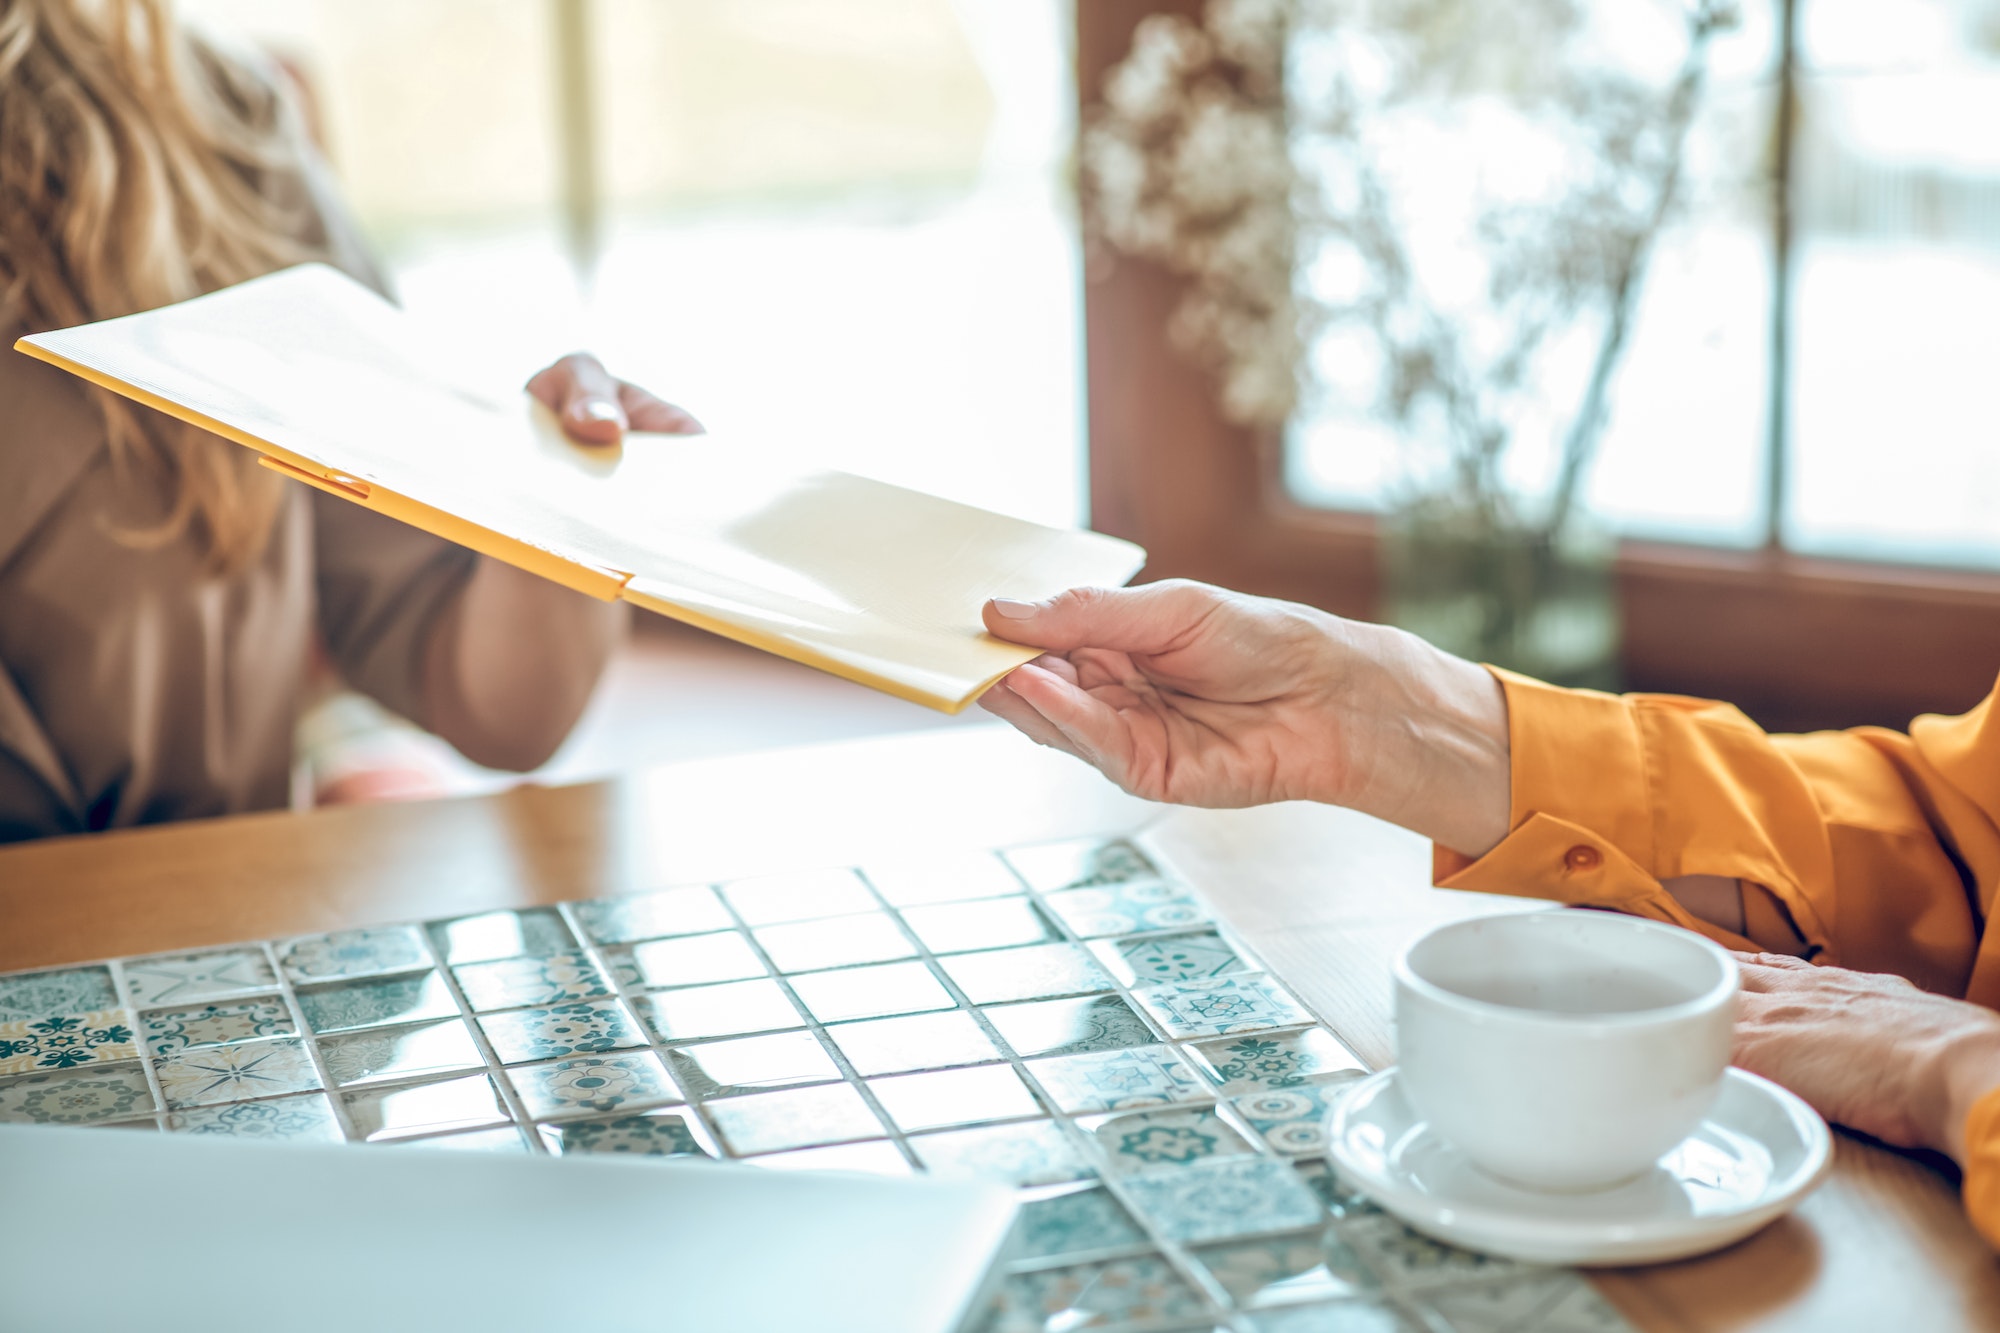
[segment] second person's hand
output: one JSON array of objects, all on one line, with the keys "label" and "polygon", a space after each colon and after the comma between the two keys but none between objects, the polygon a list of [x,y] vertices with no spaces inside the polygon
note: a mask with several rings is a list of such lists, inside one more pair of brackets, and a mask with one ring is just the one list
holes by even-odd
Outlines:
[{"label": "second person's hand", "polygon": [[603,445],[618,444],[627,430],[685,435],[704,433],[704,426],[688,412],[637,386],[614,378],[591,353],[571,353],[542,370],[527,382],[527,390],[557,415],[566,433],[581,443]]}]

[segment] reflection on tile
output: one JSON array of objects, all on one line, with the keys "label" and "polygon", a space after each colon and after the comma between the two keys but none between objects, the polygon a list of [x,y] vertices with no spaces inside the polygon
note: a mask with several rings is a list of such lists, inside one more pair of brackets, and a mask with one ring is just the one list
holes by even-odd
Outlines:
[{"label": "reflection on tile", "polygon": [[357,1135],[369,1143],[416,1135],[505,1123],[511,1118],[489,1075],[479,1075],[411,1086],[343,1092],[340,1098]]},{"label": "reflection on tile", "polygon": [[1254,1333],[1423,1333],[1394,1307],[1379,1300],[1348,1300],[1334,1303],[1294,1306],[1260,1312],[1249,1317],[1246,1326]]},{"label": "reflection on tile", "polygon": [[417,1077],[482,1067],[483,1058],[463,1023],[453,1019],[407,1027],[361,1031],[323,1039],[317,1044],[328,1075],[337,1085],[348,1086]]},{"label": "reflection on tile", "polygon": [[691,1096],[703,1099],[807,1083],[839,1080],[842,1074],[811,1032],[794,1031],[667,1048],[667,1061],[681,1087]]},{"label": "reflection on tile", "polygon": [[138,1024],[149,1053],[158,1056],[189,1048],[266,1036],[289,1035],[296,1031],[288,1008],[279,996],[259,996],[240,1000],[225,1000],[142,1013]]},{"label": "reflection on tile", "polygon": [[1097,1173],[1071,1138],[1052,1120],[989,1126],[919,1135],[908,1140],[927,1169],[940,1176],[976,1178],[1019,1187],[1057,1184],[1092,1178]]},{"label": "reflection on tile", "polygon": [[1364,1195],[1348,1186],[1326,1161],[1301,1161],[1294,1164],[1301,1178],[1320,1200],[1334,1218],[1354,1218],[1378,1215],[1381,1211]]},{"label": "reflection on tile", "polygon": [[1214,930],[1182,934],[1099,940],[1091,946],[1102,962],[1128,986],[1140,986],[1217,976],[1250,968]]},{"label": "reflection on tile", "polygon": [[33,1074],[0,1080],[0,1123],[90,1124],[148,1114],[156,1107],[142,1067],[134,1063],[120,1066],[95,1066]]},{"label": "reflection on tile", "polygon": [[246,991],[270,989],[277,980],[261,948],[235,948],[197,953],[128,960],[122,966],[133,1003],[142,1006],[179,1003]]},{"label": "reflection on tile", "polygon": [[120,1007],[82,1013],[54,1014],[35,1019],[0,1023],[0,1075],[114,1062],[134,1058],[138,1053],[127,1012]]},{"label": "reflection on tile", "polygon": [[1505,1282],[1450,1287],[1426,1294],[1422,1302],[1449,1333],[1619,1333],[1627,1333],[1630,1327],[1621,1314],[1602,1297],[1588,1280],[1575,1273],[1554,1273]]},{"label": "reflection on tile", "polygon": [[1164,1045],[1034,1060],[1026,1066],[1064,1111],[1077,1113],[1159,1105],[1205,1099],[1208,1094],[1203,1082]]},{"label": "reflection on tile", "polygon": [[1123,1177],[1128,1196],[1164,1237],[1185,1243],[1230,1239],[1318,1225],[1324,1216],[1318,1200],[1285,1162],[1274,1158],[1251,1155],[1207,1158],[1169,1168],[1151,1170]]},{"label": "reflection on tile", "polygon": [[1187,1164],[1208,1158],[1251,1153],[1250,1145],[1209,1106],[1116,1115],[1087,1127],[1114,1174],[1128,1174]]},{"label": "reflection on tile", "polygon": [[912,1173],[907,1161],[891,1142],[884,1139],[763,1155],[747,1159],[747,1164],[764,1168],[788,1170],[833,1170],[892,1176],[906,1176]]},{"label": "reflection on tile", "polygon": [[821,1023],[951,1008],[954,1001],[922,962],[915,961],[874,965],[791,977],[792,987],[811,1012]]},{"label": "reflection on tile", "polygon": [[282,1038],[193,1049],[154,1061],[155,1071],[169,1110],[251,1099],[320,1088],[320,1079],[299,1039]]},{"label": "reflection on tile", "polygon": [[538,1127],[548,1151],[558,1154],[622,1155],[641,1158],[710,1157],[686,1113],[668,1112]]},{"label": "reflection on tile", "polygon": [[348,930],[294,939],[278,946],[279,960],[288,976],[298,983],[380,974],[427,965],[429,958],[417,929],[411,925]]},{"label": "reflection on tile", "polygon": [[595,998],[609,994],[611,989],[585,955],[578,951],[565,951],[546,958],[519,958],[453,967],[452,972],[471,1007],[480,1011]]},{"label": "reflection on tile", "polygon": [[1002,1054],[973,1017],[963,1011],[955,1010],[839,1024],[826,1030],[861,1076],[951,1067],[1000,1059]]},{"label": "reflection on tile", "polygon": [[798,1027],[804,1022],[776,982],[765,979],[653,993],[636,1000],[635,1010],[662,1042],[675,1042]]},{"label": "reflection on tile", "polygon": [[1045,943],[1060,939],[1059,933],[1040,907],[1024,896],[909,908],[903,912],[904,919],[932,953],[943,954]]},{"label": "reflection on tile", "polygon": [[724,885],[721,892],[745,923],[754,926],[856,913],[873,909],[877,903],[853,871],[845,869],[829,869],[763,877]]},{"label": "reflection on tile", "polygon": [[682,1101],[656,1055],[649,1051],[612,1055],[575,1057],[549,1065],[512,1068],[506,1071],[528,1115],[536,1120],[635,1109]]},{"label": "reflection on tile", "polygon": [[1475,1281],[1519,1278],[1548,1270],[1447,1245],[1411,1231],[1385,1213],[1353,1219],[1342,1224],[1342,1237],[1383,1281],[1408,1290],[1424,1290]]},{"label": "reflection on tile", "polygon": [[987,1065],[961,1069],[908,1074],[870,1080],[869,1089],[897,1125],[906,1132],[1041,1114],[1038,1104],[1011,1065]]},{"label": "reflection on tile", "polygon": [[1044,902],[1078,937],[1088,938],[1119,935],[1205,924],[1211,919],[1207,910],[1186,886],[1163,880],[1129,882],[1109,887],[1072,890],[1049,895]]},{"label": "reflection on tile", "polygon": [[872,862],[861,869],[885,900],[896,907],[1023,894],[1022,882],[998,856],[987,852],[942,852],[892,861]]},{"label": "reflection on tile", "polygon": [[0,976],[0,1022],[14,1022],[38,1019],[52,1014],[93,1012],[115,1008],[119,1002],[109,969],[95,966]]},{"label": "reflection on tile", "polygon": [[645,1038],[617,1000],[611,999],[483,1015],[477,1021],[503,1065],[550,1059],[585,1052],[601,1052],[645,1044]]},{"label": "reflection on tile", "polygon": [[1200,1317],[1208,1306],[1159,1255],[1149,1254],[1010,1275],[1003,1282],[995,1315],[982,1333],[1039,1333],[1155,1324]]},{"label": "reflection on tile", "polygon": [[1118,995],[1109,994],[985,1008],[984,1014],[1016,1054],[1024,1057],[1091,1052],[1151,1044],[1157,1039],[1145,1023]]},{"label": "reflection on tile", "polygon": [[1146,1235],[1112,1193],[1098,1186],[1086,1186],[1020,1204],[1019,1259],[1040,1259],[1121,1249],[1146,1243]]},{"label": "reflection on tile", "polygon": [[167,1117],[167,1126],[170,1131],[207,1135],[292,1141],[343,1142],[342,1134],[325,1094],[315,1093],[308,1096],[288,1097],[262,1101],[203,1106],[175,1112]]},{"label": "reflection on tile", "polygon": [[800,972],[913,957],[916,951],[888,914],[877,911],[831,918],[761,927],[754,932],[758,942],[781,972]]},{"label": "reflection on tile", "polygon": [[653,988],[678,987],[764,977],[767,969],[742,934],[732,930],[649,941],[635,946],[614,965],[627,985]]},{"label": "reflection on tile", "polygon": [[941,959],[941,966],[975,1005],[1114,990],[1114,982],[1083,947],[1067,943],[1054,944],[963,954]]},{"label": "reflection on tile", "polygon": [[1238,1037],[1198,1043],[1193,1049],[1226,1095],[1299,1087],[1337,1073],[1363,1070],[1362,1062],[1329,1032],[1321,1027],[1288,1034]]},{"label": "reflection on tile", "polygon": [[297,993],[301,1010],[311,1030],[320,1033],[454,1016],[460,1011],[443,979],[434,972],[378,980],[342,983]]},{"label": "reflection on tile", "polygon": [[1044,892],[1117,883],[1156,876],[1159,870],[1134,846],[1124,839],[1109,840],[1090,838],[1012,849],[1005,853],[1006,858],[1032,887]]},{"label": "reflection on tile", "polygon": [[1189,981],[1138,989],[1134,997],[1169,1034],[1182,1037],[1215,1035],[1272,1028],[1313,1021],[1311,1015],[1272,979],[1261,973],[1244,973],[1198,981]]},{"label": "reflection on tile", "polygon": [[446,962],[453,965],[520,957],[544,957],[575,948],[575,942],[558,913],[545,908],[522,911],[498,911],[432,923],[431,934]]},{"label": "reflection on tile", "polygon": [[752,1095],[707,1103],[704,1108],[728,1147],[737,1154],[759,1153],[881,1136],[883,1128],[854,1087],[844,1083]]},{"label": "reflection on tile", "polygon": [[1379,1289],[1380,1283],[1330,1226],[1322,1226],[1291,1236],[1207,1246],[1194,1251],[1194,1255],[1240,1306],[1262,1306],[1366,1296]]},{"label": "reflection on tile", "polygon": [[627,897],[574,903],[571,908],[581,928],[597,943],[621,943],[666,936],[708,932],[731,927],[732,920],[712,889],[704,884]]},{"label": "reflection on tile", "polygon": [[521,1131],[511,1125],[498,1128],[424,1138],[385,1139],[383,1143],[400,1147],[477,1153],[526,1154],[529,1149]]},{"label": "reflection on tile", "polygon": [[1233,1099],[1231,1105],[1248,1120],[1252,1128],[1273,1150],[1290,1155],[1313,1155],[1325,1152],[1324,1122],[1331,1100],[1343,1087],[1363,1076],[1357,1071],[1333,1082],[1270,1090]]}]

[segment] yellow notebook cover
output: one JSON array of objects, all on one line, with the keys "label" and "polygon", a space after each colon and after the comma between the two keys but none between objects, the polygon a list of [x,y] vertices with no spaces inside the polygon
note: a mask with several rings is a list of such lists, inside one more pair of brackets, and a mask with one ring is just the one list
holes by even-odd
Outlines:
[{"label": "yellow notebook cover", "polygon": [[551,414],[525,393],[495,397],[457,382],[398,309],[332,268],[306,264],[160,310],[22,338],[17,349],[262,453],[266,463],[305,482],[606,600],[617,598],[946,712],[956,712],[1033,653],[985,634],[979,608],[991,596],[1038,599],[1070,586],[1123,584],[1145,561],[1139,546],[1097,533],[1050,528],[812,464],[797,453],[714,438],[635,434],[611,449],[570,443]]}]

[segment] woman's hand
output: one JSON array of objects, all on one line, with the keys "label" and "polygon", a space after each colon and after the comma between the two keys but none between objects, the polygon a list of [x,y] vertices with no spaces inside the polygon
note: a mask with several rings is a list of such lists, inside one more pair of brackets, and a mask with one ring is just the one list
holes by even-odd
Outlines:
[{"label": "woman's hand", "polygon": [[1350,806],[1404,825],[1468,855],[1480,855],[1504,837],[1510,812],[1505,698],[1492,675],[1398,631],[1339,619],[1305,606],[1239,595],[1196,583],[1170,581],[1128,590],[1073,589],[1041,604],[994,600],[984,608],[985,625],[996,637],[1049,650],[986,693],[981,704],[1037,741],[1077,755],[1134,795],[1219,808],[1303,798]]},{"label": "woman's hand", "polygon": [[1922,991],[1901,977],[1815,966],[1782,954],[1737,954],[1743,977],[1734,1062],[1799,1094],[1827,1119],[1898,1146],[1933,1148],[1964,1162],[1963,1130],[1973,1103],[2000,1084],[2000,1015],[1982,1006]]},{"label": "woman's hand", "polygon": [[686,435],[704,433],[704,426],[689,413],[639,387],[613,378],[593,355],[574,352],[534,375],[527,383],[527,390],[557,414],[566,433],[579,442],[604,445],[617,444],[628,430]]}]

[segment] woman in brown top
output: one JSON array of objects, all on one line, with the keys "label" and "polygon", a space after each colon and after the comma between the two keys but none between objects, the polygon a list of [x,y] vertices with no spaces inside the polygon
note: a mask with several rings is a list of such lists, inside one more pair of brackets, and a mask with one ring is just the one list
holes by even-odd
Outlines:
[{"label": "woman in brown top", "polygon": [[[16,336],[161,306],[307,259],[322,259],[379,288],[383,286],[273,76],[178,29],[163,0],[0,0],[0,841],[277,807],[287,804],[293,733],[315,635],[349,684],[441,735],[478,763],[521,770],[543,762],[574,723],[622,629],[621,611],[265,472],[250,452],[126,402],[10,350]],[[580,439],[608,442],[624,429],[699,430],[683,412],[611,379],[589,357],[567,357],[529,383]]]}]

